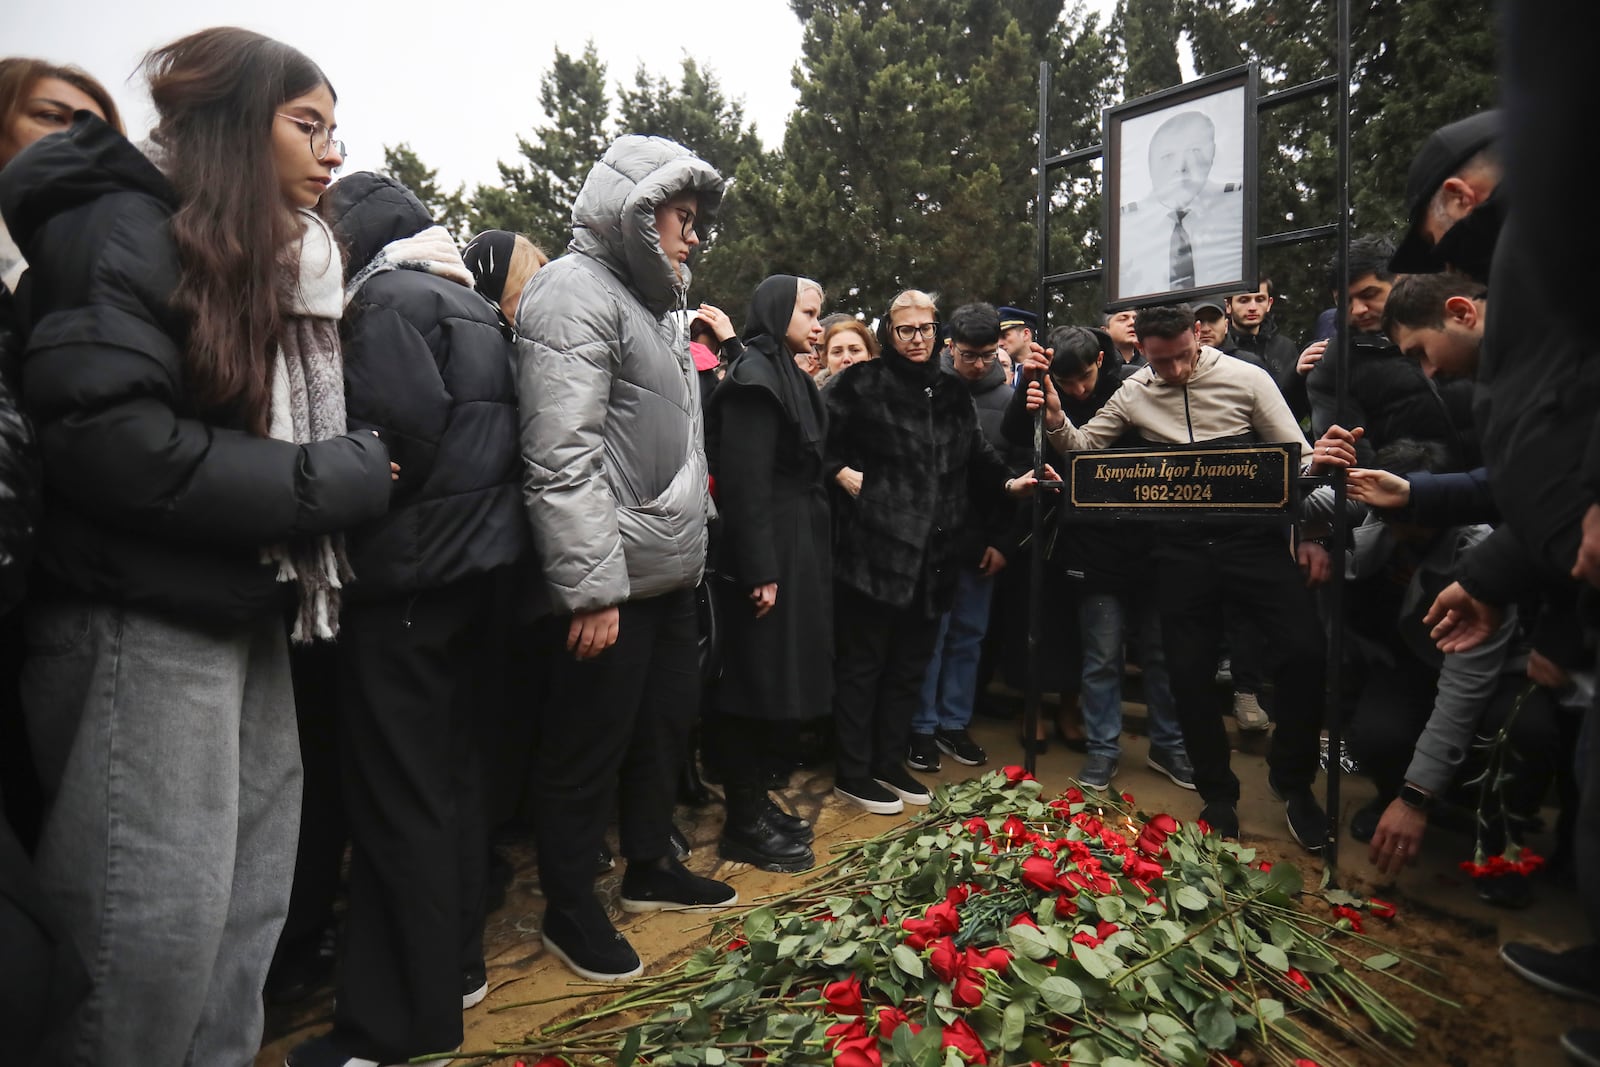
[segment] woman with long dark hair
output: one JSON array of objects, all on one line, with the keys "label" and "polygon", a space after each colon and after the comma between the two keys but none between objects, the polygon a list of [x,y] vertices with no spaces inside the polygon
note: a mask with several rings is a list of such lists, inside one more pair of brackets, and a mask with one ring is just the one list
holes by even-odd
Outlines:
[{"label": "woman with long dark hair", "polygon": [[706,722],[703,745],[725,784],[728,813],[720,845],[721,856],[778,872],[802,871],[813,864],[810,823],[778,808],[767,795],[761,758],[774,747],[770,734],[773,724],[794,724],[823,713],[831,703],[831,558],[828,502],[822,476],[826,418],[821,396],[794,359],[820,341],[823,292],[815,281],[778,274],[763,281],[755,293],[742,338],[744,348],[713,395],[707,418],[707,454],[716,483],[722,523],[713,560],[713,590],[725,628],[724,673],[714,697],[718,713]]},{"label": "woman with long dark hair", "polygon": [[346,433],[337,325],[342,305],[342,264],[327,228],[311,214],[343,156],[333,136],[335,96],[320,68],[295,49],[243,29],[208,29],[150,53],[145,66],[159,121],[147,156],[91,114],[24,150],[0,176],[0,210],[30,265],[23,320],[31,324],[22,363],[24,406],[36,426],[45,479],[37,579],[27,617],[23,704],[49,803],[36,866],[91,971],[89,1000],[54,1039],[50,1063],[248,1064],[260,1046],[263,980],[287,907],[300,805],[300,768],[281,608],[286,592],[296,596],[299,637],[336,633],[340,588],[350,576],[337,531],[385,512],[394,468],[374,433]]}]

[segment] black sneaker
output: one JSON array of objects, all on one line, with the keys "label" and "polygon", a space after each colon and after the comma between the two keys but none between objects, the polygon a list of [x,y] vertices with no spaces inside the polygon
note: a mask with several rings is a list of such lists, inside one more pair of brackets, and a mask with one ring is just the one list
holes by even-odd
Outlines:
[{"label": "black sneaker", "polygon": [[938,749],[965,766],[981,766],[987,763],[987,755],[984,749],[973,740],[965,728],[950,730],[936,730],[934,736]]},{"label": "black sneaker", "polygon": [[931,792],[919,781],[906,772],[899,764],[893,764],[879,771],[874,777],[877,783],[898,797],[906,804],[917,805],[928,805],[931,801]]},{"label": "black sneaker", "polygon": [[1165,775],[1175,784],[1186,789],[1195,790],[1194,769],[1185,752],[1180,749],[1160,749],[1152,747],[1147,757],[1147,765],[1154,770]]},{"label": "black sneaker", "polygon": [[1549,951],[1524,942],[1505,942],[1499,949],[1500,959],[1518,975],[1540,987],[1564,997],[1600,1004],[1600,945],[1592,943],[1559,952]]},{"label": "black sneaker", "polygon": [[623,981],[639,976],[643,970],[641,961],[626,939],[612,925],[597,901],[592,900],[572,913],[551,907],[544,914],[541,935],[544,947],[581,977],[594,981]]},{"label": "black sneaker", "polygon": [[463,983],[462,1006],[463,1011],[476,1006],[486,998],[488,991],[488,985],[485,966],[481,963],[463,972]]},{"label": "black sneaker", "polygon": [[1119,770],[1119,762],[1116,758],[1099,755],[1090,755],[1084,766],[1076,777],[1078,782],[1087,788],[1102,792],[1106,790]]},{"label": "black sneaker", "polygon": [[1585,1067],[1600,1067],[1600,1030],[1585,1028],[1575,1028],[1565,1032],[1561,1037],[1560,1044],[1570,1061]]},{"label": "black sneaker", "polygon": [[1352,814],[1349,825],[1349,831],[1352,838],[1361,843],[1370,842],[1390,802],[1380,794]]},{"label": "black sneaker", "polygon": [[1204,805],[1198,818],[1208,824],[1214,834],[1223,840],[1239,840],[1240,829],[1236,806],[1232,803],[1214,802]]},{"label": "black sneaker", "polygon": [[835,780],[834,794],[842,799],[853,802],[870,813],[886,815],[900,814],[905,807],[901,798],[871,778],[839,778]]},{"label": "black sneaker", "polygon": [[698,876],[689,871],[673,856],[649,862],[630,862],[623,877],[620,894],[622,910],[634,913],[662,910],[717,910],[730,907],[738,902],[738,893],[724,883]]},{"label": "black sneaker", "polygon": [[936,773],[941,769],[940,750],[941,746],[936,743],[934,734],[911,733],[905,760],[906,766],[915,771],[927,773]]},{"label": "black sneaker", "polygon": [[1293,838],[1310,853],[1319,855],[1325,846],[1328,834],[1329,824],[1325,813],[1309,786],[1282,792],[1274,791],[1284,802],[1286,823]]}]

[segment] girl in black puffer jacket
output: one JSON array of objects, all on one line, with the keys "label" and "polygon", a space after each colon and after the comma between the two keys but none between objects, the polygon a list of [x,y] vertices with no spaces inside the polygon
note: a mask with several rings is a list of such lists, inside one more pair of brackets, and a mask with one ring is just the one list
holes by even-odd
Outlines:
[{"label": "girl in black puffer jacket", "polygon": [[347,254],[344,384],[350,423],[379,431],[404,471],[388,514],[348,533],[349,555],[357,577],[345,606],[338,649],[338,750],[352,851],[333,1031],[296,1048],[291,1063],[343,1062],[345,1056],[391,1064],[461,1044],[463,993],[475,1004],[486,991],[481,945],[488,850],[481,753],[484,679],[492,670],[494,581],[522,556],[529,540],[521,509],[513,340],[494,306],[478,293],[456,245],[411,192],[389,177],[360,172],[340,180],[330,192],[332,224]]},{"label": "girl in black puffer jacket", "polygon": [[49,803],[35,864],[90,972],[91,994],[45,1055],[46,1062],[246,1063],[260,1047],[263,979],[287,908],[298,823],[300,768],[280,601],[294,593],[304,625],[324,634],[336,627],[339,589],[348,574],[336,533],[386,510],[393,472],[384,446],[371,432],[345,433],[338,365],[339,261],[326,228],[310,214],[342,158],[331,135],[335,97],[322,71],[296,50],[246,30],[204,30],[151,54],[148,64],[163,169],[98,118],[80,111],[71,129],[33,143],[0,174],[0,211],[31,269],[22,294],[24,407],[35,428],[44,477],[42,519],[28,615],[22,701]]}]

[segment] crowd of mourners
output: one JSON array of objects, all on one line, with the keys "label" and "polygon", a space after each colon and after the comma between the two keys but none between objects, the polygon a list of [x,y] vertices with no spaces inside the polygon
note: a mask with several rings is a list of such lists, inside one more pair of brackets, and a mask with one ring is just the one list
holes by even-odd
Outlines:
[{"label": "crowd of mourners", "polygon": [[[487,995],[483,926],[500,885],[490,833],[509,805],[531,822],[543,896],[542,947],[584,979],[627,980],[644,967],[593,891],[615,827],[624,911],[726,909],[737,890],[688,870],[673,801],[721,784],[721,857],[779,873],[812,868],[812,825],[774,798],[798,760],[831,760],[835,796],[878,816],[931,802],[927,773],[990,761],[970,730],[974,714],[1008,715],[990,681],[1024,686],[1030,597],[1039,609],[1038,683],[1060,696],[1058,717],[1018,736],[1021,748],[1077,747],[1076,781],[1103,791],[1124,771],[1123,683],[1135,677],[1147,712],[1144,766],[1197,795],[1194,813],[1225,839],[1241,833],[1229,733],[1267,736],[1268,782],[1294,840],[1316,853],[1336,830],[1312,789],[1327,751],[1328,628],[1344,628],[1337,707],[1351,761],[1377,788],[1347,824],[1384,876],[1415,860],[1432,826],[1466,823],[1443,848],[1515,856],[1554,798],[1558,865],[1600,906],[1593,724],[1595,650],[1589,600],[1600,577],[1600,361],[1537,211],[1512,211],[1507,153],[1515,120],[1487,111],[1440,128],[1415,151],[1402,240],[1360,234],[1322,293],[1247,291],[1042,327],[1029,309],[974,302],[942,311],[934,278],[878,307],[833,312],[815,280],[776,273],[757,287],[742,320],[690,298],[692,257],[714,223],[727,181],[693,152],[660,137],[620,136],[593,165],[572,207],[572,242],[554,260],[519,234],[489,230],[461,248],[409,189],[382,173],[342,175],[334,89],[312,59],[248,30],[212,28],[153,51],[144,62],[157,125],[135,145],[105,89],[78,68],[0,59],[0,592],[6,630],[0,720],[0,999],[9,1055],[44,1064],[250,1064],[259,1050],[266,996],[295,997],[337,961],[332,1028],[289,1053],[290,1067],[401,1063],[460,1047],[463,1014]],[[1294,444],[1306,492],[1282,524],[1084,519],[1063,501],[1057,471],[1086,449]],[[1600,958],[1592,941],[1561,953],[1511,942],[1500,953],[1518,974],[1564,995],[1600,1000]],[[1525,905],[1536,891],[1526,863],[1481,885],[1493,904]],[[1307,344],[1286,335],[1276,305],[1331,303]],[[1580,1062],[1600,1063],[1592,1030],[1565,1037]],[[1328,611],[1327,585],[1342,572],[1342,613]]]}]

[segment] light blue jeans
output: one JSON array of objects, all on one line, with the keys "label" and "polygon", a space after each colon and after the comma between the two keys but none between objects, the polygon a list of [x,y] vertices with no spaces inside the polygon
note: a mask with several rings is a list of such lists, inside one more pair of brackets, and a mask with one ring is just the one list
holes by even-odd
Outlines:
[{"label": "light blue jeans", "polygon": [[1153,596],[1137,597],[1107,593],[1086,593],[1079,596],[1078,611],[1083,660],[1081,706],[1089,754],[1118,758],[1122,725],[1122,682],[1124,671],[1124,641],[1129,613],[1133,614],[1142,653],[1142,675],[1147,706],[1150,748],[1182,752],[1184,747],[1166,669],[1159,616]]},{"label": "light blue jeans", "polygon": [[263,1023],[262,986],[288,908],[301,802],[301,772],[283,622],[275,616],[235,629],[205,630],[133,610],[100,603],[47,603],[29,609],[21,698],[49,807],[36,857],[37,874],[88,968],[92,991],[62,1032],[52,1035],[48,1063],[73,1065],[138,1064],[142,1067],[245,1067],[258,1053]]},{"label": "light blue jeans", "polygon": [[988,627],[994,580],[974,568],[963,568],[958,573],[954,600],[951,608],[941,618],[933,655],[925,675],[919,708],[912,720],[912,733],[931,734],[936,730],[959,730],[967,727],[973,715],[982,642]]}]

